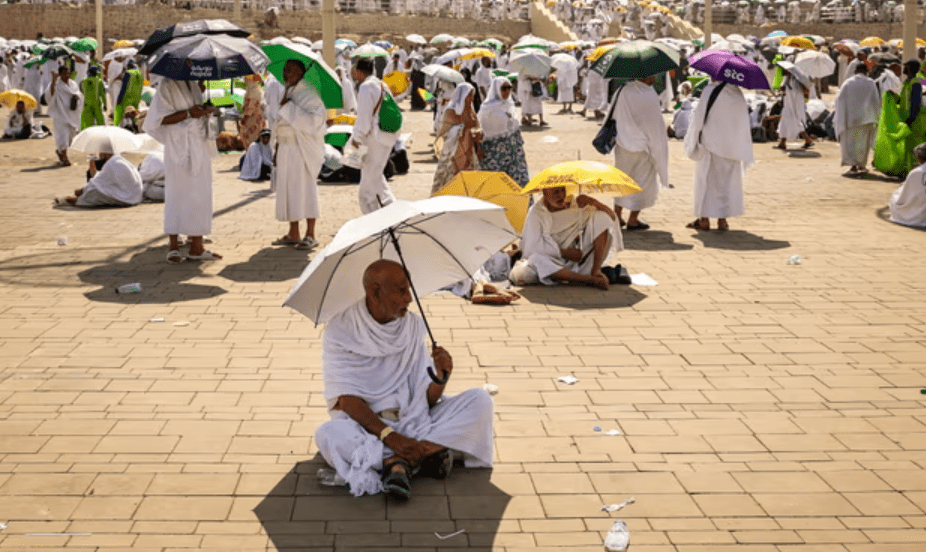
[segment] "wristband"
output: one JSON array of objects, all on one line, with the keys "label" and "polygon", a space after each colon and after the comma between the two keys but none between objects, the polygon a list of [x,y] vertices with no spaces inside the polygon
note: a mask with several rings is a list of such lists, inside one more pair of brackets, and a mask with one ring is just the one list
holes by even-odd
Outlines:
[{"label": "wristband", "polygon": [[384,441],[386,437],[395,431],[391,426],[386,426],[381,432],[379,436],[380,441]]},{"label": "wristband", "polygon": [[190,109],[188,109],[187,111],[186,109],[187,118],[193,118],[193,116]]}]

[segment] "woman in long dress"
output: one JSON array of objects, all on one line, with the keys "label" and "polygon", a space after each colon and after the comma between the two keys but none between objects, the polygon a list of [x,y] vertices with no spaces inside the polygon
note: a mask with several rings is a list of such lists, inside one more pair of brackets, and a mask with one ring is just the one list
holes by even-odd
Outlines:
[{"label": "woman in long dress", "polygon": [[450,101],[444,111],[436,139],[444,139],[439,154],[440,158],[435,174],[431,192],[436,192],[461,171],[478,170],[480,166],[477,154],[478,145],[482,138],[482,131],[479,126],[479,119],[473,107],[475,88],[471,85],[465,82],[458,84]]},{"label": "woman in long dress", "polygon": [[484,134],[481,144],[484,156],[480,163],[480,169],[487,171],[504,172],[522,187],[526,185],[530,179],[518,116],[512,96],[512,86],[507,78],[499,76],[494,78],[486,100],[482,105],[478,114],[479,122]]},{"label": "woman in long dress", "polygon": [[265,128],[266,124],[264,114],[262,83],[261,77],[255,74],[245,77],[246,89],[243,106],[243,112],[239,126],[239,136],[243,143],[245,148],[248,148],[250,144],[256,140],[261,131]]}]

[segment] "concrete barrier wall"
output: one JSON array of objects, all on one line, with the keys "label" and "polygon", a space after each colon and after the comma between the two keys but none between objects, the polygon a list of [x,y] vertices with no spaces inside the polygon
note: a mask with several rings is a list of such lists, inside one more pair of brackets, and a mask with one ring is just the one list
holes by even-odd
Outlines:
[{"label": "concrete barrier wall", "polygon": [[[395,40],[414,32],[429,37],[444,32],[476,39],[493,37],[512,42],[531,31],[531,21],[486,21],[470,19],[453,19],[417,16],[394,16],[381,13],[336,14],[336,31],[339,35],[361,40],[374,37]],[[7,38],[30,39],[41,31],[46,37],[61,36],[96,36],[95,9],[92,4],[78,7],[61,4],[0,4],[0,36]],[[233,14],[227,10],[207,9],[179,9],[157,4],[131,6],[123,5],[104,6],[104,37],[119,39],[147,38],[155,29],[182,21],[210,18],[233,19]],[[262,39],[277,36],[303,36],[314,40],[321,38],[321,13],[305,10],[280,12],[275,28],[264,23],[264,12],[242,10],[241,20],[236,22]]]},{"label": "concrete barrier wall", "polygon": [[530,23],[531,34],[535,36],[556,42],[574,41],[578,39],[575,34],[543,5],[539,1],[531,2]]},{"label": "concrete barrier wall", "polygon": [[[788,33],[797,35],[812,34],[833,38],[837,40],[845,38],[860,39],[870,36],[877,36],[887,40],[893,38],[902,38],[903,28],[903,22],[894,23],[852,23],[784,24],[767,24],[762,26],[750,25],[713,25],[713,32],[726,36],[735,33],[763,37],[775,30],[782,30]],[[926,25],[920,24],[916,35],[922,37],[926,36]]]}]

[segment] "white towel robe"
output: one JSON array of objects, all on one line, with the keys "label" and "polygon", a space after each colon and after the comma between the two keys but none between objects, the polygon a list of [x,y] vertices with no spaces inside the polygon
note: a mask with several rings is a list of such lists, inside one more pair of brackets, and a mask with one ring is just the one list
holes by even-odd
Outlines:
[{"label": "white towel robe", "polygon": [[[57,151],[67,150],[75,135],[79,132],[81,125],[80,118],[83,107],[83,96],[76,81],[72,78],[65,83],[60,78],[55,81],[55,94],[51,95],[51,84],[44,90],[49,109],[48,113],[53,121],[53,130]],[[78,102],[75,109],[71,109],[72,97],[78,97]]]},{"label": "white towel robe", "polygon": [[643,192],[613,199],[614,205],[633,211],[638,211],[655,205],[659,188],[668,188],[668,141],[665,123],[662,115],[659,97],[652,87],[639,81],[631,81],[623,86],[619,95],[615,91],[615,100],[617,104],[614,108],[612,117],[616,123],[615,167],[626,173],[642,188]]},{"label": "white towel robe", "polygon": [[912,170],[907,176],[905,181],[892,195],[890,202],[891,221],[908,226],[921,227],[926,226],[926,172],[921,164]]},{"label": "white towel robe", "polygon": [[472,468],[491,467],[493,459],[493,407],[491,397],[481,389],[472,389],[452,397],[445,397],[431,409],[428,404],[426,393],[431,381],[425,369],[433,364],[425,344],[425,327],[420,317],[412,312],[385,324],[377,323],[368,312],[363,299],[328,321],[323,336],[323,356],[324,396],[332,419],[316,429],[315,442],[324,458],[350,486],[351,493],[356,496],[381,492],[382,486],[378,472],[384,459],[394,455],[390,449],[342,411],[333,409],[341,395],[361,397],[375,414],[390,409],[399,409],[399,421],[382,420],[405,437],[433,442],[463,453],[465,465]]},{"label": "white towel robe", "polygon": [[357,118],[355,122],[351,139],[367,147],[361,170],[361,180],[358,187],[358,201],[361,212],[367,214],[391,203],[395,198],[387,183],[383,172],[391,154],[397,138],[397,133],[388,133],[379,129],[379,118],[380,110],[377,106],[384,94],[389,94],[384,84],[372,74],[360,85],[357,95]]},{"label": "white towel robe", "polygon": [[106,161],[102,168],[87,184],[83,189],[83,193],[77,198],[76,206],[81,207],[112,206],[131,206],[139,204],[142,200],[143,190],[142,179],[137,168],[122,157],[115,155]]},{"label": "white towel robe", "polygon": [[780,138],[789,139],[797,139],[805,129],[806,115],[806,106],[804,100],[802,85],[797,80],[792,77],[787,77],[787,81],[784,87],[785,92],[781,117],[778,128],[778,133]]},{"label": "white towel robe", "polygon": [[706,86],[695,110],[685,142],[686,155],[697,162],[694,186],[694,213],[696,217],[725,218],[744,215],[743,170],[754,163],[749,113],[745,99],[740,88],[730,84],[725,85],[717,97],[705,121],[705,114],[710,96],[720,83],[714,82]]},{"label": "white towel robe", "polygon": [[245,153],[239,177],[240,180],[251,181],[256,181],[260,179],[262,166],[266,165],[273,166],[273,150],[269,144],[265,145],[262,143],[261,139],[257,139],[249,145],[247,152]]},{"label": "white towel robe", "polygon": [[876,124],[879,119],[881,103],[877,87],[874,81],[865,75],[856,74],[846,80],[837,92],[834,120],[834,129],[840,144],[842,166],[865,166],[876,136]]},{"label": "white towel robe", "polygon": [[324,144],[326,113],[324,105],[316,90],[303,79],[287,93],[291,100],[280,108],[273,133],[277,141],[277,164],[275,168],[276,218],[280,221],[293,221],[318,218],[320,214],[317,189],[317,181],[324,159]]},{"label": "white towel robe", "polygon": [[203,103],[203,96],[197,83],[189,81],[177,81],[165,78],[160,81],[158,89],[142,129],[164,145],[165,187],[164,232],[169,235],[205,236],[212,233],[213,202],[211,157],[216,154],[215,142],[207,137],[208,117],[186,119],[172,125],[161,124],[164,118],[176,112],[186,110]]},{"label": "white towel robe", "polygon": [[520,74],[517,78],[518,91],[519,99],[521,103],[521,110],[522,116],[543,115],[543,110],[542,97],[535,97],[532,93],[532,84],[538,79],[532,79]]},{"label": "white towel robe", "polygon": [[585,92],[586,96],[584,104],[584,110],[601,111],[604,105],[608,103],[607,94],[607,81],[601,77],[598,73],[589,69],[585,77]]}]

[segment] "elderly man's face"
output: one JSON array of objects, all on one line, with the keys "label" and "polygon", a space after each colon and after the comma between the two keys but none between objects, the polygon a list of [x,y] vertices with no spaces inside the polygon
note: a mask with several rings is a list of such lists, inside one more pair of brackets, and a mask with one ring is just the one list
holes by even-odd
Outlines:
[{"label": "elderly man's face", "polygon": [[556,187],[554,188],[549,188],[543,189],[543,200],[548,210],[555,211],[561,210],[566,208],[565,200],[567,195],[565,187]]},{"label": "elderly man's face", "polygon": [[371,300],[372,306],[377,312],[372,314],[379,320],[385,320],[389,321],[399,319],[406,315],[412,299],[409,282],[401,266],[393,266],[384,271],[379,281],[379,285],[373,290]]}]

